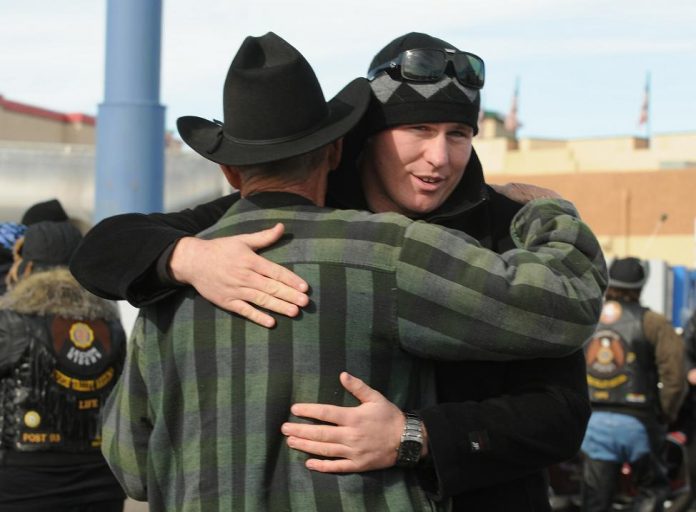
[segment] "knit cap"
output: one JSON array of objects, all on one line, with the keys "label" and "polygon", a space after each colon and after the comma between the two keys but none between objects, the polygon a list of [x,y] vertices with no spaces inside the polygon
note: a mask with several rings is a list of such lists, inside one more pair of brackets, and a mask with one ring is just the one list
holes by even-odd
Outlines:
[{"label": "knit cap", "polygon": [[21,250],[22,260],[26,262],[32,261],[35,267],[50,267],[69,264],[70,260],[82,238],[80,231],[69,221],[60,222],[44,221],[28,226],[24,236],[24,244]]},{"label": "knit cap", "polygon": [[[404,124],[448,122],[458,122],[473,127],[474,133],[478,133],[478,121],[480,106],[480,91],[463,86],[455,77],[447,75],[437,82],[412,82],[393,79],[388,73],[382,73],[370,82],[373,93],[373,100],[369,105],[363,127],[367,136],[387,128]],[[373,59],[368,69],[372,69],[397,57],[402,52],[410,49],[427,48],[459,50],[451,44],[423,33],[412,32],[395,39],[382,49]]]}]

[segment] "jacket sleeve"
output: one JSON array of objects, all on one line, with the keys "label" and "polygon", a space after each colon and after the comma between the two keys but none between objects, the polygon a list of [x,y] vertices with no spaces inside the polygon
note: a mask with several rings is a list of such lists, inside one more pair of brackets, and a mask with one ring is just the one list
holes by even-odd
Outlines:
[{"label": "jacket sleeve", "polygon": [[0,310],[0,378],[4,377],[17,364],[28,345],[27,332],[22,317],[16,313],[10,310]]},{"label": "jacket sleeve", "polygon": [[142,335],[143,320],[139,318],[134,327],[123,372],[102,410],[102,452],[114,475],[128,495],[136,500],[147,501],[148,444],[153,423],[149,413],[148,394],[142,372],[139,346]]},{"label": "jacket sleeve", "polygon": [[439,499],[513,480],[571,458],[578,452],[591,411],[587,392],[585,362],[582,350],[571,355],[556,359],[545,359],[508,363],[503,391],[497,396],[479,401],[440,404],[419,411],[428,432],[430,457],[435,470],[436,479],[430,489]]},{"label": "jacket sleeve", "polygon": [[155,213],[146,215],[134,213],[118,215],[102,220],[87,233],[71,261],[70,270],[83,287],[101,297],[114,300],[127,300],[137,307],[146,305],[167,295],[173,287],[173,282],[164,282],[158,278],[157,269],[158,259],[164,251],[180,238],[193,235],[213,224],[239,196],[232,194],[194,208],[167,214]]},{"label": "jacket sleeve", "polygon": [[684,342],[665,317],[652,311],[646,311],[643,323],[644,330],[646,337],[655,347],[655,359],[659,380],[662,385],[660,392],[660,403],[662,411],[668,423],[675,420],[687,389],[686,368]]},{"label": "jacket sleeve", "polygon": [[683,337],[686,350],[687,364],[687,369],[691,370],[696,368],[696,312],[695,310],[686,324],[684,330]]},{"label": "jacket sleeve", "polygon": [[397,263],[397,317],[399,336],[403,347],[419,357],[447,360],[506,360],[564,356],[576,351],[593,332],[600,313],[607,276],[606,267],[599,243],[590,230],[579,218],[573,204],[562,200],[536,200],[525,205],[512,220],[511,233],[517,248],[499,254],[483,248],[472,237],[422,223],[413,223],[406,228],[404,241]]}]

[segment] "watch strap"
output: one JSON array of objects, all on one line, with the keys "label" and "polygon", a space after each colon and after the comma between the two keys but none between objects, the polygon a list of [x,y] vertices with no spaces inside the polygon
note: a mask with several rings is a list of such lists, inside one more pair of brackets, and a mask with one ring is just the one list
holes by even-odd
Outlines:
[{"label": "watch strap", "polygon": [[418,415],[408,412],[404,414],[405,416],[405,421],[400,444],[397,451],[397,456],[396,465],[400,467],[414,467],[419,463],[423,442],[423,428],[422,420]]}]

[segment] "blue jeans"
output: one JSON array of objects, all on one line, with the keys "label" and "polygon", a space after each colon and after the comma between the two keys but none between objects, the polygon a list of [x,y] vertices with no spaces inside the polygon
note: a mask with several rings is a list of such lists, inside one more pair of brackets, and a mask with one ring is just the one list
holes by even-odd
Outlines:
[{"label": "blue jeans", "polygon": [[632,511],[662,512],[663,503],[669,492],[669,487],[665,472],[656,454],[651,451],[650,436],[644,424],[633,416],[617,413],[597,411],[592,413],[581,449],[586,456],[583,463],[582,512],[608,512],[613,509],[612,504],[617,487],[622,464],[628,461],[631,465],[631,480],[639,493],[634,499]]},{"label": "blue jeans", "polygon": [[615,462],[633,462],[650,452],[650,444],[647,430],[641,421],[631,415],[610,412],[598,411],[592,413],[581,449],[591,459]]}]

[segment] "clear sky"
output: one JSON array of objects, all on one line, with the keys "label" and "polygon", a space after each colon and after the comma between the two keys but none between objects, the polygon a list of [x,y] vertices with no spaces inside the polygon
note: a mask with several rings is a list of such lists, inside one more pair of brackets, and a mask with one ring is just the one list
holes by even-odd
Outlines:
[{"label": "clear sky", "polygon": [[[696,130],[696,0],[292,0],[163,0],[161,103],[166,106],[166,128],[174,128],[176,118],[185,114],[222,119],[221,90],[228,65],[245,36],[274,31],[298,48],[314,66],[328,99],[354,77],[364,75],[374,54],[392,39],[409,31],[426,32],[483,57],[487,66],[487,81],[483,95],[484,107],[504,114],[509,108],[517,76],[520,81],[518,116],[523,124],[518,134],[523,137],[572,138],[645,134],[645,128],[637,125],[648,71],[651,75],[651,129],[654,134]],[[95,115],[103,96],[106,0],[0,0],[0,94],[9,99],[64,112],[82,112]]]}]

